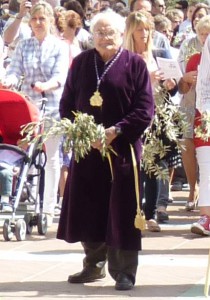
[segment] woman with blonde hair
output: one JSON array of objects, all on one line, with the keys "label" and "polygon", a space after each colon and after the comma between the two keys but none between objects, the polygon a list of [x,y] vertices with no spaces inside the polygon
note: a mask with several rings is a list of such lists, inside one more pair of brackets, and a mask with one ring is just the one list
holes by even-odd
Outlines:
[{"label": "woman with blonde hair", "polygon": [[126,23],[126,29],[124,39],[124,46],[125,48],[138,54],[146,61],[149,72],[150,70],[150,75],[152,83],[157,82],[162,79],[162,73],[158,68],[157,63],[155,59],[158,55],[163,57],[170,58],[170,53],[166,50],[161,48],[155,49],[153,45],[153,37],[155,28],[154,27],[154,22],[153,18],[149,12],[143,11],[135,11],[130,14],[127,18]]},{"label": "woman with blonde hair", "polygon": [[[154,26],[153,17],[148,12],[142,11],[137,11],[131,13],[127,18],[126,23],[126,27],[124,41],[124,47],[140,55],[146,62],[153,88],[153,93],[161,81],[166,89],[167,90],[173,90],[176,86],[175,81],[168,79],[163,82],[163,74],[158,68],[156,60],[156,56],[168,58],[171,57],[166,49],[155,49],[153,46],[153,40]],[[160,222],[168,220],[168,214],[166,213],[166,209],[169,196],[169,183],[161,180],[157,180],[156,176],[152,172],[151,176],[144,174],[144,178],[141,180],[145,182],[144,193],[145,191],[145,204],[144,209],[148,230],[153,231],[160,231],[160,227],[155,219],[155,214],[156,206],[157,204],[157,220]],[[165,156],[163,159],[159,159],[159,163],[164,169],[168,169],[168,162]],[[143,190],[143,183],[142,188]]]},{"label": "woman with blonde hair", "polygon": [[[153,39],[154,27],[153,18],[149,12],[143,11],[137,11],[132,13],[127,17],[126,24],[126,30],[124,38],[124,47],[129,50],[139,54],[147,62],[147,66],[150,71],[150,75],[153,82],[154,82],[155,76],[152,76],[151,72],[153,68],[158,69],[152,53],[153,45]],[[157,71],[156,75],[158,74]]]},{"label": "woman with blonde hair", "polygon": [[150,13],[149,13],[145,11],[136,11],[138,12],[134,12],[129,15],[126,21],[126,33],[124,39],[124,44],[126,48],[130,48],[131,51],[136,52],[135,36],[133,34],[137,27],[140,32],[140,26],[144,27],[145,30],[148,30],[148,35],[145,41],[144,45],[145,49],[143,50],[148,51],[148,52],[152,50],[153,45],[152,44],[152,36],[154,28],[153,18]]},{"label": "woman with blonde hair", "polygon": [[[18,84],[19,80],[23,75],[23,80],[21,90],[36,106],[40,107],[40,100],[44,92],[47,99],[45,116],[52,118],[59,118],[59,103],[67,75],[69,64],[69,57],[68,48],[66,44],[52,34],[55,28],[55,22],[53,8],[48,2],[40,1],[31,8],[29,21],[33,34],[31,38],[21,40],[18,44],[14,53],[10,64],[7,69],[5,79],[3,83],[3,87],[9,88]],[[46,146],[47,162],[45,168],[45,184],[43,210],[47,217],[48,222],[48,226],[52,225],[54,210],[57,200],[57,190],[60,173],[59,154],[59,145],[60,139],[55,137],[48,140],[45,145]]]}]

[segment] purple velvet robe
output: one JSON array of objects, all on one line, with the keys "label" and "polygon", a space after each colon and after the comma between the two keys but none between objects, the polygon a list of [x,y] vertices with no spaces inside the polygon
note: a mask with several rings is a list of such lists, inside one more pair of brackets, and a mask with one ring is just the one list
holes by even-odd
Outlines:
[{"label": "purple velvet robe", "polygon": [[[72,111],[80,111],[94,116],[97,123],[101,123],[107,128],[111,126],[120,126],[123,134],[119,136],[111,143],[118,155],[111,154],[114,177],[113,181],[107,157],[103,159],[98,150],[93,149],[86,158],[77,163],[72,158],[65,190],[62,209],[57,234],[57,238],[70,242],[106,242],[107,246],[125,250],[141,250],[141,232],[133,226],[136,213],[136,198],[133,167],[129,143],[133,145],[137,161],[140,162],[141,148],[141,141],[140,137],[151,121],[154,111],[154,103],[149,75],[144,61],[137,55],[124,49],[120,56],[102,79],[99,89],[103,99],[103,107],[94,107],[90,105],[90,99],[96,89],[97,78],[94,63],[94,55],[96,55],[99,74],[100,77],[106,67],[96,50],[92,49],[82,53],[74,59],[72,66],[69,72],[60,104],[60,111],[61,117],[72,118]],[[138,163],[138,172],[140,172],[139,165]]]}]

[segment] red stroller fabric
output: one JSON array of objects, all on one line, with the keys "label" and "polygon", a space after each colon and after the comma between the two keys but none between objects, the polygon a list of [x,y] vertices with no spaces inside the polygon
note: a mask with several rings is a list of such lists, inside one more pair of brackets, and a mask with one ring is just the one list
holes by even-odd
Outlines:
[{"label": "red stroller fabric", "polygon": [[5,89],[0,89],[0,134],[3,138],[3,143],[7,144],[16,145],[18,140],[22,138],[20,134],[21,126],[31,122],[39,120],[39,109],[32,104],[29,100],[20,93]]}]

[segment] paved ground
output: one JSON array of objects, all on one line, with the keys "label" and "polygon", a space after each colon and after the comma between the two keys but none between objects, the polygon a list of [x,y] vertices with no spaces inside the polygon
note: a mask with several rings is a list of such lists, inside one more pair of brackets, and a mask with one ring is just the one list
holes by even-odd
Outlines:
[{"label": "paved ground", "polygon": [[190,233],[190,224],[198,219],[199,210],[189,213],[185,212],[184,207],[186,199],[186,192],[177,192],[173,194],[175,201],[169,206],[170,216],[170,220],[167,224],[161,225],[162,231],[159,233],[144,232],[143,243],[143,250],[139,255],[139,264],[136,287],[131,291],[120,292],[113,289],[114,282],[108,274],[105,279],[91,284],[79,285],[68,284],[66,280],[69,275],[81,270],[83,254],[80,244],[68,244],[55,238],[58,220],[55,217],[53,226],[48,231],[46,236],[39,236],[35,227],[32,235],[28,236],[26,241],[19,242],[14,238],[9,242],[4,241],[2,233],[2,228],[0,228],[0,299],[3,300],[21,299],[25,300],[30,299],[58,299],[63,300],[86,299],[90,300],[105,299],[130,299],[155,300],[182,299],[186,300],[194,298],[201,299],[205,298],[203,292],[207,266],[208,256],[208,251],[210,247],[210,238],[206,237],[198,237]]}]

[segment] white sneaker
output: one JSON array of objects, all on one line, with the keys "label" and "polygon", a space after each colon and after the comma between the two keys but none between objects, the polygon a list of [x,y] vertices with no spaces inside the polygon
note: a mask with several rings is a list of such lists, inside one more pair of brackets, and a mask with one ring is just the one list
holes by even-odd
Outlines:
[{"label": "white sneaker", "polygon": [[60,216],[61,210],[61,206],[60,205],[56,205],[54,211],[54,215],[56,216]]}]

